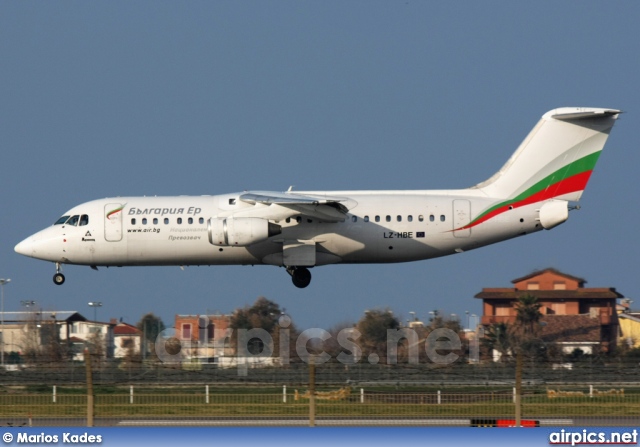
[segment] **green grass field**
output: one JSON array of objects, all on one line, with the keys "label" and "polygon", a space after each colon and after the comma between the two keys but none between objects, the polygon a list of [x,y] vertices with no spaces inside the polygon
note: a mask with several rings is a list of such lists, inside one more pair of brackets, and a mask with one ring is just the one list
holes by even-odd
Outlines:
[{"label": "green grass field", "polygon": [[[288,387],[285,402],[282,387],[210,387],[207,396],[204,386],[172,387],[136,387],[132,398],[129,387],[101,386],[95,389],[95,417],[160,417],[164,416],[195,417],[268,417],[272,418],[303,417],[309,415],[309,399],[301,397],[295,401],[295,387]],[[394,387],[367,388],[362,397],[359,389],[353,389],[349,395],[338,400],[316,399],[316,416],[347,417],[428,418],[462,418],[504,416],[511,416],[516,412],[510,391],[504,388],[491,391],[465,390],[458,389],[443,391],[439,400],[436,389],[415,388],[389,389]],[[595,417],[640,416],[640,393],[630,389],[623,395],[548,397],[545,389],[530,389],[523,395],[523,416],[568,418],[584,416]],[[0,417],[85,417],[87,412],[86,390],[81,387],[56,387],[55,401],[51,387],[4,387],[0,389]],[[336,387],[320,391],[336,391]],[[300,388],[301,395],[307,388]]]}]

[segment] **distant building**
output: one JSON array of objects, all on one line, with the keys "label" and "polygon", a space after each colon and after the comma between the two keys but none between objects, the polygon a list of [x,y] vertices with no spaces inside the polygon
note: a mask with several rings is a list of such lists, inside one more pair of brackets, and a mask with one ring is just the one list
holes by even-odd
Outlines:
[{"label": "distant building", "polygon": [[114,357],[115,348],[114,341],[114,322],[107,323],[87,320],[83,317],[75,321],[71,321],[64,325],[60,332],[60,340],[62,344],[66,343],[71,347],[72,360],[84,361],[84,348],[86,347],[99,353],[104,359],[110,359]]},{"label": "distant building", "polygon": [[96,343],[100,343],[99,350],[103,358],[112,358],[114,354],[113,335],[113,325],[109,323],[103,323],[90,321],[76,311],[52,311],[35,310],[22,312],[4,312],[4,326],[0,327],[0,340],[4,340],[5,359],[9,353],[14,352],[22,356],[27,353],[50,349],[52,340],[61,346],[62,351],[73,360],[84,360],[83,352],[85,347]]},{"label": "distant building", "polygon": [[632,301],[624,298],[618,306],[618,316],[620,327],[620,334],[619,345],[625,345],[631,348],[640,348],[640,312],[632,310],[630,306]]},{"label": "distant building", "polygon": [[190,348],[184,351],[185,358],[200,359],[204,362],[217,364],[223,359],[233,354],[231,350],[229,340],[231,315],[216,314],[214,315],[176,315],[174,328],[176,332],[176,337],[182,342],[189,342],[189,345],[183,343],[182,346],[190,346]]},{"label": "distant building", "polygon": [[141,353],[142,332],[136,327],[123,322],[118,323],[114,320],[111,320],[112,324],[116,324],[113,329],[114,337],[114,357],[121,358],[131,354],[137,354]]},{"label": "distant building", "polygon": [[624,297],[613,288],[584,288],[586,280],[549,268],[513,280],[514,288],[485,288],[474,297],[483,300],[483,312],[481,324],[486,326],[498,323],[514,323],[516,319],[516,304],[520,296],[527,294],[535,296],[541,305],[540,311],[543,315],[540,336],[545,342],[554,343],[567,354],[578,348],[587,354],[598,352],[610,352],[615,350],[620,326],[616,309],[617,299]]}]

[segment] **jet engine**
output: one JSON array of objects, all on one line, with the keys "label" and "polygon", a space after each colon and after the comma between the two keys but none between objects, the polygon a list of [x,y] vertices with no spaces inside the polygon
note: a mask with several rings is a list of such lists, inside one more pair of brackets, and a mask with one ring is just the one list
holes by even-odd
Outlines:
[{"label": "jet engine", "polygon": [[211,218],[208,222],[208,234],[210,243],[217,246],[245,246],[264,241],[270,237],[277,235],[281,233],[281,226],[273,223],[261,218],[243,217],[236,218],[230,217],[225,218]]}]

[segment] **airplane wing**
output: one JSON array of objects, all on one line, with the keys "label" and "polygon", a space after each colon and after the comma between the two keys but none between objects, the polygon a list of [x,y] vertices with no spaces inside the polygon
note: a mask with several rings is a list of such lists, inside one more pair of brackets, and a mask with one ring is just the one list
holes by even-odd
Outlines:
[{"label": "airplane wing", "polygon": [[269,206],[274,204],[288,208],[296,211],[303,215],[316,218],[326,222],[339,222],[345,220],[347,214],[349,210],[342,202],[348,202],[346,198],[320,196],[291,193],[265,192],[247,192],[240,195],[239,200],[247,203],[254,204],[258,203]]}]

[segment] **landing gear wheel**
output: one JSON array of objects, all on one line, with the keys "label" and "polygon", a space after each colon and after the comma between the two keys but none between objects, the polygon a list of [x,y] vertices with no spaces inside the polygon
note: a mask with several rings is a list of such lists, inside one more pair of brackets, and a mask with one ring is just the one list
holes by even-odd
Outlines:
[{"label": "landing gear wheel", "polygon": [[311,280],[311,274],[308,269],[303,267],[299,267],[294,269],[290,272],[292,277],[292,281],[295,286],[299,288],[306,288],[310,284]]},{"label": "landing gear wheel", "polygon": [[65,276],[61,273],[57,273],[53,276],[53,280],[54,284],[58,285],[62,285],[65,281]]}]

